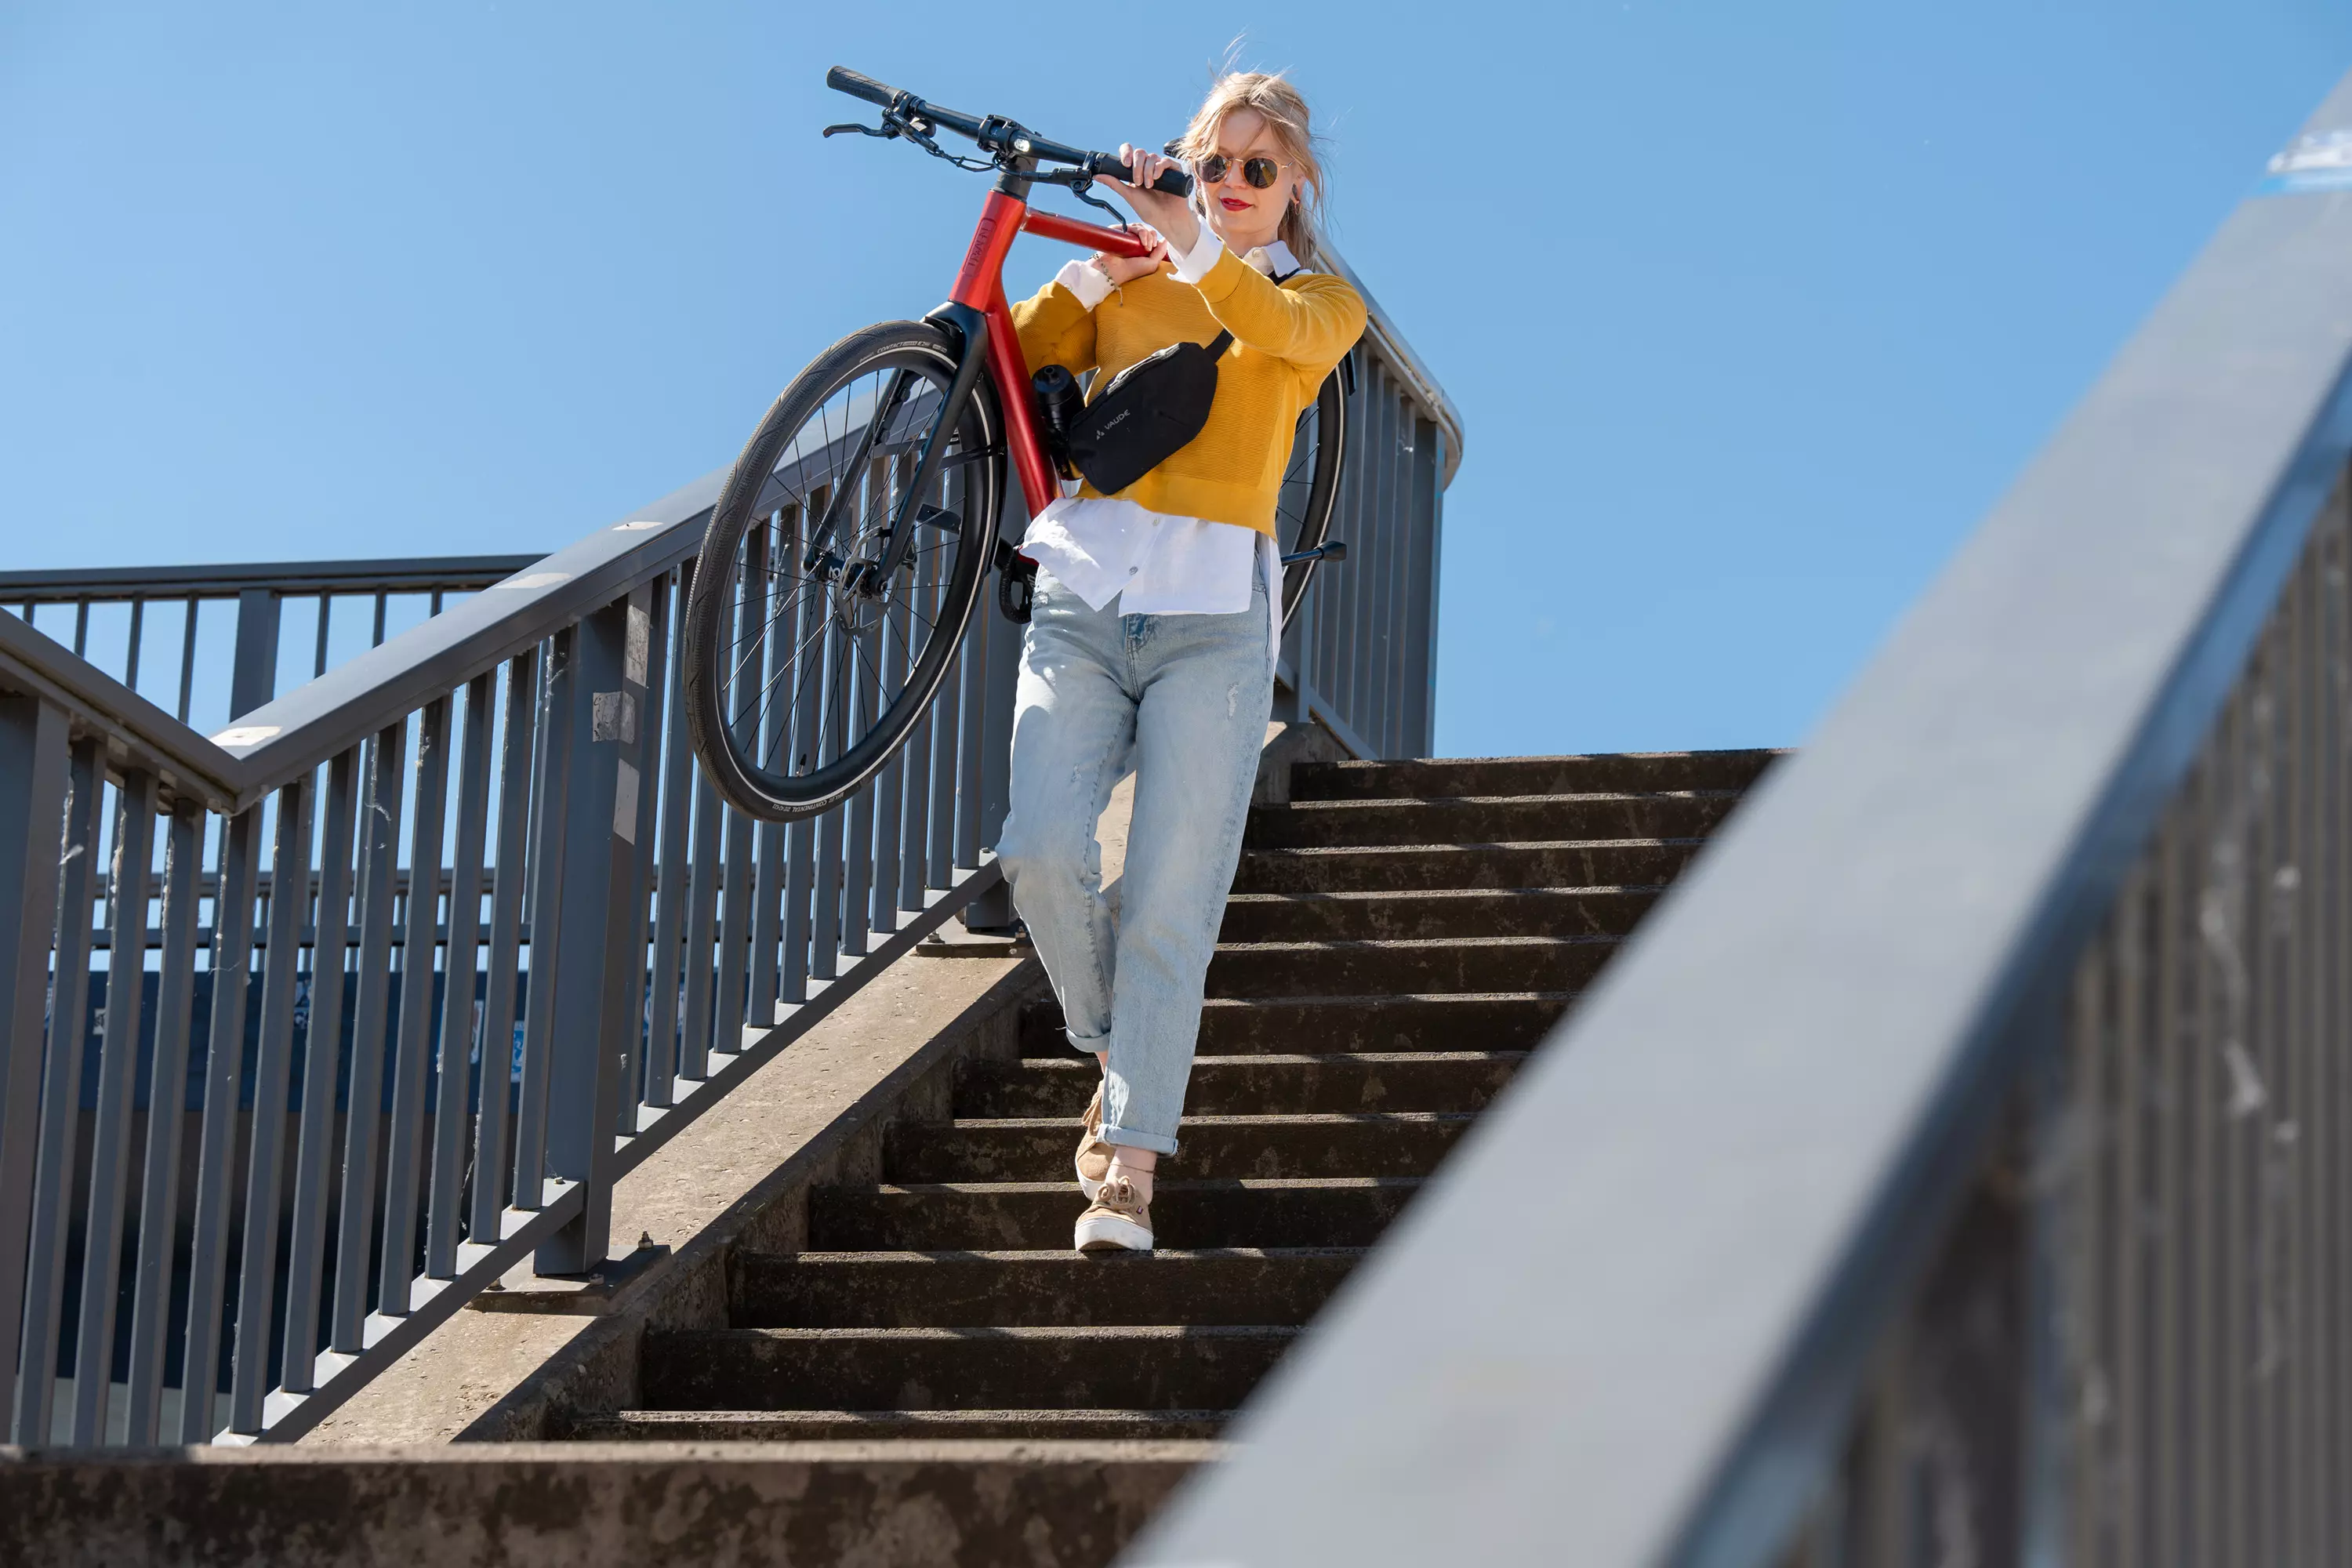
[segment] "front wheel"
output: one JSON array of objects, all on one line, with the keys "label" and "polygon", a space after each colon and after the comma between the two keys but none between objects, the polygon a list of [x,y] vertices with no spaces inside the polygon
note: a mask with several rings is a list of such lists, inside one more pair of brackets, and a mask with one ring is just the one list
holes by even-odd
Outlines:
[{"label": "front wheel", "polygon": [[[696,560],[686,605],[682,681],[688,733],[713,786],[731,805],[763,820],[786,821],[819,814],[846,798],[884,766],[928,707],[952,663],[992,558],[1004,474],[1001,421],[992,384],[982,376],[952,432],[940,428],[960,346],[934,323],[881,322],[840,341],[803,371],[777,399],[730,472]],[[945,449],[934,482],[913,508],[903,505],[925,445],[936,432]],[[902,550],[889,548],[895,524],[913,529]]]}]

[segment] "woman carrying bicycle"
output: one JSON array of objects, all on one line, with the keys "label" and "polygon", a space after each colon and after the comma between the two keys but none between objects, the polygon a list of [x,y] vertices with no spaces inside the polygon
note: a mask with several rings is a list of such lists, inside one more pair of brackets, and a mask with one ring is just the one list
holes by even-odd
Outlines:
[{"label": "woman carrying bicycle", "polygon": [[[1323,184],[1303,98],[1281,76],[1249,72],[1218,80],[1177,149],[1195,172],[1197,205],[1150,188],[1171,161],[1122,146],[1135,183],[1109,182],[1158,234],[1150,256],[1076,260],[1013,313],[1027,366],[1097,372],[1097,388],[1163,348],[1232,334],[1201,435],[1115,496],[1086,487],[1041,510],[1020,548],[1039,568],[1015,696],[1010,812],[999,843],[999,859],[1065,1012],[1072,1047],[1095,1053],[1104,1067],[1076,1161],[1087,1205],[1074,1234],[1080,1250],[1151,1249],[1150,1204],[1157,1158],[1172,1153],[1202,1010],[1204,982],[1238,857],[1271,701],[1282,577],[1274,534],[1276,499],[1299,415],[1365,327],[1366,305],[1342,279],[1315,270],[1314,215]],[[1118,921],[1102,897],[1095,825],[1131,756],[1138,776]]]}]

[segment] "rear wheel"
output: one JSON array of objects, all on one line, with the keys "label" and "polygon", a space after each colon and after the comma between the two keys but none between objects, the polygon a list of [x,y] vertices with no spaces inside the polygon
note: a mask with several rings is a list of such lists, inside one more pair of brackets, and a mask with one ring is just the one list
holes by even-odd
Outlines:
[{"label": "rear wheel", "polygon": [[[1324,380],[1316,400],[1297,418],[1291,454],[1277,499],[1276,540],[1286,554],[1313,550],[1326,542],[1335,506],[1348,438],[1348,407],[1343,383],[1349,372],[1344,362]],[[1286,625],[1302,601],[1318,562],[1296,562],[1285,569],[1282,611]]]},{"label": "rear wheel", "polygon": [[[769,821],[812,816],[844,800],[886,764],[931,700],[953,661],[991,563],[1003,486],[1003,447],[993,388],[982,376],[954,431],[940,431],[945,452],[936,480],[912,510],[903,506],[925,443],[938,427],[957,364],[957,346],[943,330],[928,322],[887,322],[848,336],[810,364],[777,399],[729,474],[695,564],[686,610],[683,691],[689,733],[713,786],[734,806]],[[888,531],[906,512],[914,534],[899,552],[889,550]]]}]

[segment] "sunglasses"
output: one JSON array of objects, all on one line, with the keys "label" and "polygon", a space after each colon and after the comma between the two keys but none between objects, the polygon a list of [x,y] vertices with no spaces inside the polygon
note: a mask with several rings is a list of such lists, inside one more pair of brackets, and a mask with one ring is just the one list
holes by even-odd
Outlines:
[{"label": "sunglasses", "polygon": [[[1280,167],[1276,160],[1263,156],[1253,156],[1238,161],[1244,181],[1252,187],[1259,189],[1270,188],[1276,181]],[[1236,161],[1222,153],[1213,153],[1201,158],[1196,165],[1198,175],[1206,184],[1221,184]]]}]

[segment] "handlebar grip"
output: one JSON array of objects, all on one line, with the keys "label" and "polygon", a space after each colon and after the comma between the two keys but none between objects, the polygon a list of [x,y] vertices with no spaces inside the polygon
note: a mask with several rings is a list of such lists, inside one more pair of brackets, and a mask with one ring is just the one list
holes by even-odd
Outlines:
[{"label": "handlebar grip", "polygon": [[898,90],[856,72],[836,66],[827,70],[825,81],[829,88],[887,109],[900,96]]},{"label": "handlebar grip", "polygon": [[[1129,166],[1112,154],[1095,154],[1088,160],[1087,168],[1089,174],[1110,176],[1131,183]],[[1154,183],[1153,188],[1167,194],[1183,196],[1191,195],[1193,181],[1182,170],[1171,168],[1163,172]]]}]

